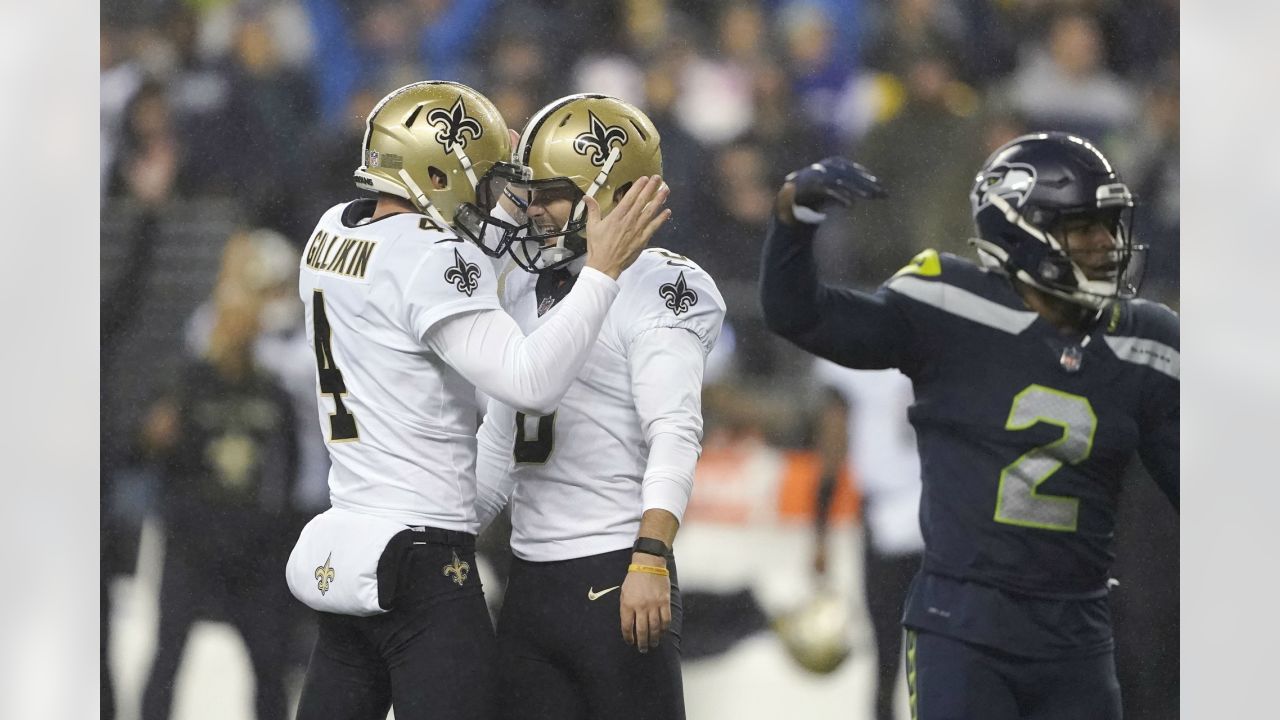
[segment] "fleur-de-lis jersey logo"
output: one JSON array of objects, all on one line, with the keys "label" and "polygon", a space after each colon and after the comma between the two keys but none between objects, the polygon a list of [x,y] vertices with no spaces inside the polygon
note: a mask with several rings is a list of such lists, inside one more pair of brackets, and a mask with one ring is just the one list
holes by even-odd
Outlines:
[{"label": "fleur-de-lis jersey logo", "polygon": [[446,270],[444,277],[445,281],[453,284],[456,289],[470,297],[478,287],[481,271],[478,265],[466,261],[455,248],[454,252],[455,264]]},{"label": "fleur-de-lis jersey logo", "polygon": [[332,554],[330,552],[324,564],[316,568],[314,576],[317,581],[317,587],[323,596],[328,590],[336,575],[335,569],[330,565]]},{"label": "fleur-de-lis jersey logo", "polygon": [[455,145],[465,149],[469,139],[479,139],[483,134],[483,128],[479,122],[467,115],[463,99],[459,96],[450,110],[436,108],[430,111],[426,117],[428,123],[438,128],[435,138],[443,147],[446,153],[453,152]]},{"label": "fleur-de-lis jersey logo", "polygon": [[660,286],[659,294],[666,299],[665,306],[677,316],[687,311],[698,302],[698,293],[687,286],[684,273],[682,270],[674,283],[666,283]]},{"label": "fleur-de-lis jersey logo", "polygon": [[470,568],[469,563],[460,560],[455,550],[452,553],[452,562],[443,566],[443,574],[446,576],[452,576],[452,581],[461,587],[467,579]]},{"label": "fleur-de-lis jersey logo", "polygon": [[629,136],[624,127],[607,125],[589,110],[589,130],[576,136],[573,142],[573,149],[579,154],[589,157],[590,162],[597,167],[603,166],[614,144],[620,148],[628,142]]}]

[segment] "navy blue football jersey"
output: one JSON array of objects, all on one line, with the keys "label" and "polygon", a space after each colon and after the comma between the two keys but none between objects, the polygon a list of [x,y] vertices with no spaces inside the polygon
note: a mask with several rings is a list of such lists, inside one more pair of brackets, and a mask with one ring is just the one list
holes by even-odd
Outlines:
[{"label": "navy blue football jersey", "polygon": [[807,241],[792,236],[785,245],[771,235],[761,284],[769,326],[811,352],[851,367],[898,367],[913,380],[916,401],[908,413],[918,437],[923,486],[920,519],[926,545],[924,568],[908,599],[905,624],[1028,656],[1057,656],[1106,650],[1112,643],[1106,597],[1118,495],[1124,470],[1136,452],[1175,506],[1178,494],[1179,318],[1167,307],[1143,301],[1115,301],[1086,334],[1068,336],[1025,305],[1006,274],[954,256],[925,251],[872,295],[819,284]]}]

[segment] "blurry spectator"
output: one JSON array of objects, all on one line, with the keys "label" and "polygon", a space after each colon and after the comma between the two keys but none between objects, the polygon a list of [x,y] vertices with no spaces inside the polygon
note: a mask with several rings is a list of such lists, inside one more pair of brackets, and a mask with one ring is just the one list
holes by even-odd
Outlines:
[{"label": "blurry spectator", "polygon": [[126,109],[120,140],[107,188],[109,197],[130,197],[148,203],[156,202],[184,189],[189,174],[184,171],[186,158],[173,125],[168,98],[162,86],[154,82],[145,82],[134,94]]},{"label": "blurry spectator", "polygon": [[895,370],[865,371],[846,368],[819,359],[814,366],[816,379],[828,390],[820,409],[820,419],[816,434],[817,448],[825,469],[819,491],[815,569],[820,573],[827,572],[826,520],[840,466],[846,463],[858,481],[863,501],[865,595],[877,650],[877,675],[875,687],[875,720],[893,720],[896,683],[902,668],[901,656],[903,604],[911,582],[923,561],[924,543],[918,520],[921,491],[920,466],[914,431],[907,420],[907,410],[913,399],[911,381]]},{"label": "blurry spectator", "polygon": [[231,87],[225,68],[203,53],[200,43],[201,17],[192,3],[168,3],[156,27],[150,28],[141,36],[143,65],[151,76],[163,83],[172,111],[174,126],[183,149],[184,162],[189,166],[183,190],[212,191],[230,191],[234,186],[231,171],[223,156],[227,148],[245,143],[236,126],[222,121],[230,99]]},{"label": "blurry spectator", "polygon": [[372,87],[364,87],[352,94],[347,108],[339,115],[341,122],[336,124],[320,124],[312,127],[304,142],[308,152],[298,166],[298,171],[290,187],[299,188],[297,213],[291,221],[288,237],[300,248],[305,242],[315,218],[334,205],[354,199],[356,190],[353,180],[353,172],[360,164],[359,149],[366,127],[366,114],[386,92]]},{"label": "blurry spectator", "polygon": [[219,162],[236,191],[251,207],[250,215],[256,223],[290,232],[305,233],[308,228],[292,220],[299,212],[300,194],[279,191],[288,185],[295,169],[311,149],[297,140],[305,135],[308,123],[313,116],[313,97],[302,73],[284,65],[274,43],[266,16],[247,12],[236,28],[234,45],[228,73],[229,98],[220,122],[234,129],[237,139],[219,150]]},{"label": "blurry spectator", "polygon": [[129,33],[124,29],[104,22],[100,35],[100,191],[105,196],[109,188],[111,173],[120,141],[127,108],[144,81],[142,71],[128,54],[126,45]]},{"label": "blurry spectator", "polygon": [[1179,294],[1180,254],[1179,172],[1180,158],[1180,107],[1177,57],[1165,63],[1148,90],[1143,115],[1143,123],[1136,135],[1131,162],[1134,192],[1142,199],[1144,211],[1138,221],[1137,238],[1150,246],[1142,295],[1177,307]]},{"label": "blurry spectator", "polygon": [[645,98],[643,106],[660,133],[663,150],[663,180],[673,189],[667,204],[672,211],[672,217],[667,226],[661,229],[653,244],[693,257],[703,257],[699,250],[706,242],[698,234],[704,227],[697,221],[704,212],[704,186],[708,173],[708,152],[676,119],[674,114],[679,95],[679,80],[685,57],[678,49],[673,49],[650,64],[645,73]]},{"label": "blurry spectator", "polygon": [[906,75],[917,57],[930,54],[946,56],[957,65],[962,57],[962,48],[965,41],[963,18],[952,3],[947,0],[891,0],[879,22],[865,55],[862,65],[898,75]]},{"label": "blurry spectator", "polygon": [[789,80],[784,70],[778,65],[760,65],[753,74],[753,88],[755,107],[754,121],[749,138],[759,144],[767,159],[766,171],[769,181],[775,184],[780,181],[788,163],[806,159],[818,160],[824,155],[825,139],[806,117],[795,111],[795,100]]},{"label": "blurry spectator", "polygon": [[1065,11],[1054,15],[1049,24],[1047,42],[1032,49],[1030,55],[1011,79],[1007,91],[1013,106],[1027,117],[1032,126],[1076,133],[1104,143],[1109,133],[1127,129],[1137,117],[1137,101],[1133,91],[1127,84],[1103,65],[1104,50],[1097,20],[1085,12]]},{"label": "blurry spectator", "polygon": [[839,126],[836,119],[839,96],[856,75],[854,66],[840,58],[835,45],[835,34],[826,10],[817,3],[795,3],[785,8],[778,17],[783,29],[788,67],[798,105],[808,121],[821,130],[824,141],[829,148],[835,149],[839,135]]},{"label": "blurry spectator", "polygon": [[416,0],[410,3],[388,0],[349,4],[336,0],[304,0],[314,37],[313,76],[322,121],[331,125],[341,125],[343,112],[349,107],[354,93],[371,83],[392,87],[432,77],[466,82],[479,73],[470,63],[479,56],[473,47],[489,13],[493,0]]},{"label": "blurry spectator", "polygon": [[705,56],[688,51],[688,62],[682,67],[680,96],[676,108],[677,118],[686,130],[704,144],[718,145],[741,137],[754,123],[753,80],[757,73],[773,65],[774,61],[766,55],[765,18],[758,4],[749,2],[733,2],[726,4],[719,18],[716,34],[720,51],[714,56]]},{"label": "blurry spectator", "polygon": [[[131,443],[122,441],[122,432],[115,412],[117,399],[105,392],[100,402],[100,695],[102,720],[113,720],[115,716],[115,695],[110,658],[112,615],[111,583],[117,576],[134,574],[141,525],[119,498],[117,474],[124,463],[123,449]],[[111,386],[115,377],[117,356],[131,327],[140,313],[144,292],[153,275],[159,232],[158,207],[168,199],[169,185],[162,176],[158,185],[143,189],[139,199],[142,209],[137,225],[130,234],[127,248],[119,264],[126,269],[111,280],[103,279],[100,302],[100,382],[104,388]]]},{"label": "blurry spectator", "polygon": [[163,482],[161,508],[165,539],[156,654],[143,698],[142,720],[162,720],[170,715],[175,679],[189,632],[196,619],[211,616],[228,620],[242,634],[255,674],[256,717],[260,720],[284,720],[286,708],[284,673],[286,647],[279,632],[286,624],[289,601],[280,575],[288,552],[289,529],[286,513],[297,461],[293,411],[287,395],[253,362],[252,345],[258,333],[259,306],[250,292],[224,293],[218,300],[217,316],[206,357],[188,364],[175,388],[150,409],[141,435],[145,450],[161,467]]},{"label": "blurry spectator", "polygon": [[253,361],[290,395],[293,404],[299,459],[291,504],[300,521],[298,527],[317,513],[329,507],[328,485],[329,457],[318,422],[315,382],[316,364],[313,348],[306,338],[303,305],[298,295],[297,280],[299,250],[280,234],[267,229],[257,229],[237,234],[230,240],[213,296],[195,310],[186,325],[186,350],[193,359],[208,355],[217,319],[219,298],[232,298],[244,290],[252,293],[259,303],[258,334],[252,345]]},{"label": "blurry spectator", "polygon": [[891,197],[887,203],[858,203],[850,215],[860,239],[856,247],[855,283],[865,286],[877,284],[922,249],[930,248],[966,255],[972,228],[967,190],[972,183],[973,170],[983,159],[976,93],[954,79],[949,61],[942,55],[928,54],[917,57],[906,69],[906,100],[900,112],[886,123],[872,129],[851,156],[876,171]]}]

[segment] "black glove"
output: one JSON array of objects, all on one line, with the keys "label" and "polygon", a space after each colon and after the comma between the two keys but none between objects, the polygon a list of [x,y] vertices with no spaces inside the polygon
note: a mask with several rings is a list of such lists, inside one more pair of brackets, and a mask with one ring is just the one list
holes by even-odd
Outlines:
[{"label": "black glove", "polygon": [[874,199],[887,198],[888,194],[876,178],[864,167],[841,156],[832,156],[786,175],[785,181],[795,185],[793,208],[797,220],[815,225],[825,219],[823,208],[830,200],[847,207],[851,206],[855,198]]}]

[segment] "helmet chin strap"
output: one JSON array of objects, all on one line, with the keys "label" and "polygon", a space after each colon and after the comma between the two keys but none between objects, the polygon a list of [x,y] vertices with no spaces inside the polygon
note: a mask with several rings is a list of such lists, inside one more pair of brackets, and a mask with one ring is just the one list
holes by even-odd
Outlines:
[{"label": "helmet chin strap", "polygon": [[400,169],[397,174],[413,195],[414,202],[442,228],[449,228],[451,224],[443,216],[406,170]]},{"label": "helmet chin strap", "polygon": [[[569,226],[576,220],[580,219],[586,210],[585,202],[580,202],[575,210],[560,229],[560,233],[552,246],[542,248],[541,253],[546,256],[549,264],[553,265],[568,259],[573,252],[565,247]],[[594,197],[607,179],[610,172],[620,157],[620,150],[615,145],[591,184],[584,193],[584,197]]]},{"label": "helmet chin strap", "polygon": [[457,157],[472,187],[474,188],[478,187],[479,182],[474,171],[474,166],[472,162],[462,146],[458,143],[454,143],[453,148],[453,152]]}]

